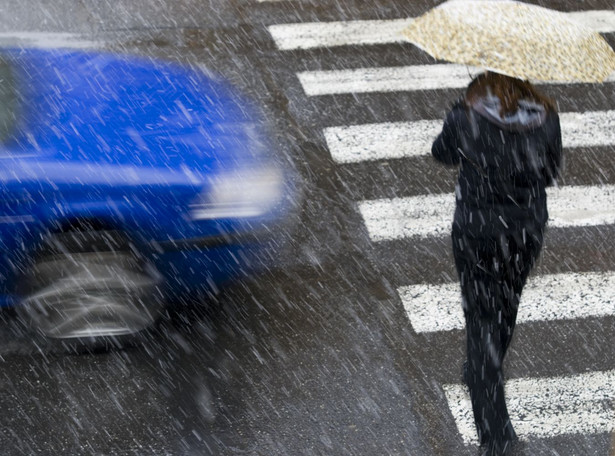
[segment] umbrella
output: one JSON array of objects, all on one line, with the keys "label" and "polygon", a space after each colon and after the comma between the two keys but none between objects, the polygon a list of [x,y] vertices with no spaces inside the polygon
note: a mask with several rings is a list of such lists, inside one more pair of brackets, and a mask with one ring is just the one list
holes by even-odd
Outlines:
[{"label": "umbrella", "polygon": [[574,82],[603,82],[615,69],[615,52],[599,34],[569,19],[564,13],[512,0],[449,0],[414,20],[402,33],[413,43],[438,59],[471,65],[523,79],[543,81]]}]

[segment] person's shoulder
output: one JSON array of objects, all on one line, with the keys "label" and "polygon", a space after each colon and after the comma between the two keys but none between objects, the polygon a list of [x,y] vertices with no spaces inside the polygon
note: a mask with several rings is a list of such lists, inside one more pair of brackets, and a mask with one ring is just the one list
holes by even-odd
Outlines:
[{"label": "person's shoulder", "polygon": [[464,118],[467,114],[468,107],[463,99],[459,99],[454,102],[449,109],[447,117],[452,118],[450,117],[457,118],[463,116]]},{"label": "person's shoulder", "polygon": [[464,99],[461,99],[454,102],[449,110],[447,115],[446,120],[449,124],[453,124],[457,126],[464,126],[468,118],[468,113],[469,109]]},{"label": "person's shoulder", "polygon": [[464,98],[459,98],[453,102],[451,106],[451,112],[454,111],[463,111],[463,112],[467,111],[468,107],[468,106]]}]

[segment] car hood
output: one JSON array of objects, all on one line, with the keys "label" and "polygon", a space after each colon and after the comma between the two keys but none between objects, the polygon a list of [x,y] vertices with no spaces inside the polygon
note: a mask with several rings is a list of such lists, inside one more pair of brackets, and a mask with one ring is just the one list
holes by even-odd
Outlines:
[{"label": "car hood", "polygon": [[3,143],[4,155],[16,158],[77,163],[89,162],[107,166],[159,168],[189,170],[197,176],[207,174],[221,167],[228,169],[229,163],[235,166],[262,159],[268,148],[255,109],[223,83],[204,71],[166,62],[115,54],[64,50],[9,49],[1,53],[15,96],[3,94],[2,98],[11,100],[10,127],[4,128]]}]

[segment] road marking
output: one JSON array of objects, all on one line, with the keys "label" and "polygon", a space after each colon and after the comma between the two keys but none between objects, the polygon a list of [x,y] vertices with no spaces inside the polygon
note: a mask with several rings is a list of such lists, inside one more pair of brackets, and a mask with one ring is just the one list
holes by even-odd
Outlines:
[{"label": "road marking", "polygon": [[[509,380],[506,387],[507,402],[513,423],[520,438],[611,432],[615,431],[615,370],[566,377]],[[434,65],[302,72],[297,75],[307,96],[464,88],[479,70],[462,65]],[[573,273],[532,278],[524,290],[518,322],[582,318],[615,314],[615,273]],[[339,164],[429,154],[432,142],[441,129],[442,121],[421,120],[417,122],[390,123],[328,128],[323,133],[333,157]],[[453,195],[426,195],[405,199],[360,202],[359,206],[372,240],[378,241],[413,236],[449,235],[454,205]],[[271,25],[268,29],[280,50],[306,49],[352,45],[368,45],[404,42],[399,32],[413,20],[409,18],[384,21],[360,21]],[[402,287],[398,290],[415,332],[430,332],[464,328],[458,283],[441,285],[417,285]],[[550,225],[555,226],[582,226],[615,222],[615,187],[566,187],[549,191]],[[615,111],[588,113],[563,113],[561,117],[564,147],[588,147],[615,144]],[[471,404],[464,385],[444,385],[444,390],[459,431],[466,444],[477,444]],[[570,17],[602,33],[615,32],[615,11],[588,11],[569,13]],[[615,73],[607,81],[615,82]]]},{"label": "road marking", "polygon": [[387,44],[405,41],[401,33],[413,20],[413,18],[402,18],[404,19],[327,22],[280,24],[269,26],[268,29],[275,41],[278,49],[283,50],[307,49],[325,47],[332,47],[348,45],[360,45]]},{"label": "road marking", "polygon": [[[413,237],[441,236],[450,234],[455,203],[454,194],[431,194],[402,198],[360,201],[358,206],[372,241],[376,242]],[[570,227],[591,226],[615,223],[615,186],[610,185],[602,186],[568,186],[547,189],[548,196],[549,226],[558,227]]]},{"label": "road marking", "polygon": [[[615,370],[567,377],[510,380],[506,385],[507,403],[516,431],[521,438],[611,432],[615,430]],[[297,74],[307,96],[464,88],[479,70],[461,65],[430,65],[384,68],[366,68],[332,71],[308,71]],[[525,287],[518,322],[582,318],[615,314],[615,273],[576,273],[533,277]],[[326,128],[324,134],[333,157],[339,164],[429,154],[432,142],[441,129],[442,121],[423,120],[416,122],[392,123]],[[359,206],[372,240],[396,239],[408,236],[427,236],[449,234],[454,204],[453,195],[427,195],[404,199],[360,202]],[[413,20],[409,18],[386,21],[360,21],[271,25],[268,29],[280,50],[305,49],[351,45],[368,45],[404,42],[399,32]],[[441,285],[417,285],[402,287],[398,290],[415,332],[430,332],[464,328],[457,283]],[[615,222],[614,187],[565,187],[549,191],[550,224],[556,226],[580,226]],[[560,116],[565,147],[614,145],[615,141],[615,111],[588,113],[565,113]],[[462,385],[444,385],[444,390],[459,431],[466,444],[477,444],[472,411],[466,388]],[[602,33],[615,32],[615,12],[609,11],[570,12],[570,17]],[[615,82],[615,73],[607,81]]]},{"label": "road marking", "polygon": [[[393,43],[406,42],[401,33],[415,18],[401,18],[386,20],[368,20],[325,22],[278,24],[272,25],[268,28],[279,50],[291,50],[356,45],[389,44]],[[591,10],[566,13],[570,19],[600,33],[610,33],[615,32],[615,12],[607,10]]]},{"label": "road marking", "polygon": [[[308,71],[296,73],[305,92],[309,96],[316,96],[340,94],[350,94],[384,92],[407,92],[423,90],[454,89],[466,87],[473,77],[482,71],[481,69],[464,65],[454,64],[433,64],[429,65],[418,65],[391,67],[374,67],[339,70]],[[605,82],[615,82],[615,72],[607,78]],[[554,82],[540,82],[539,84],[553,84]]]},{"label": "road marking", "polygon": [[315,96],[336,94],[426,90],[433,90],[447,88],[464,88],[480,70],[456,64],[434,64],[393,67],[379,67],[339,70],[309,71],[296,73],[305,92],[309,96]]},{"label": "road marking", "polygon": [[[539,321],[568,320],[579,318],[600,317],[615,314],[615,271],[604,273],[597,272],[585,273],[566,273],[538,276],[530,278],[523,292],[517,322],[522,323]],[[443,284],[418,284],[401,287],[397,290],[414,331],[418,333],[428,333],[463,329],[465,324],[461,305],[460,285],[456,282]]]},{"label": "road marking", "polygon": [[[530,379],[524,378],[508,380],[505,387],[506,402],[513,426],[520,439],[526,440],[532,437],[547,438],[561,435],[574,434],[585,435],[612,432],[615,428],[615,371],[611,371],[585,373],[580,375]],[[469,395],[465,386],[460,384],[442,385],[458,429],[465,444],[478,444]]]},{"label": "road marking", "polygon": [[[339,163],[353,163],[367,161],[403,158],[430,154],[432,143],[442,129],[442,120],[420,120],[411,122],[381,123],[325,128],[324,135],[332,158]],[[578,147],[608,146],[615,145],[615,110],[578,113],[560,113],[563,146],[567,148]]]},{"label": "road marking", "polygon": [[421,120],[410,122],[381,123],[325,128],[323,132],[331,156],[338,163],[354,163],[368,161],[409,157],[430,154],[432,143],[442,129],[443,120]]}]

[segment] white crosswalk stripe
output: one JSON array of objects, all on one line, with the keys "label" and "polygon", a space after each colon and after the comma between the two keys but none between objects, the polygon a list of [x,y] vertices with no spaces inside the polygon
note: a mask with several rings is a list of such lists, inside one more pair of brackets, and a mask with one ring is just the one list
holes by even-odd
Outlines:
[{"label": "white crosswalk stripe", "polygon": [[[538,276],[530,278],[523,292],[522,304],[519,308],[518,323],[559,320],[564,320],[615,315],[615,271],[604,273],[568,273]],[[464,322],[459,285],[455,282],[443,284],[421,284],[399,287],[398,292],[414,331],[418,333],[456,330],[464,328]]]},{"label": "white crosswalk stripe", "polygon": [[[413,237],[439,236],[450,233],[455,203],[454,194],[435,194],[393,199],[367,200],[359,203],[359,208],[371,239],[376,242]],[[610,185],[602,186],[567,186],[547,189],[549,217],[549,227],[578,227],[602,225],[615,223],[615,186]]]},{"label": "white crosswalk stripe", "polygon": [[[608,432],[615,431],[615,370],[539,379],[515,379],[507,382],[507,401],[515,429],[521,438]],[[380,94],[464,88],[481,69],[455,64],[414,65],[297,71],[296,76],[307,97],[333,95]],[[518,317],[518,323],[549,322],[615,315],[615,271],[555,274],[531,277],[524,291]],[[332,125],[323,129],[323,135],[332,158],[339,166],[429,155],[433,141],[442,128],[442,119],[425,119],[408,122],[392,119],[388,122],[357,125]],[[450,235],[455,201],[452,193],[356,201],[370,238],[375,244],[410,238],[419,242],[423,239]],[[394,44],[405,42],[400,32],[413,21],[412,17],[382,20],[367,20],[274,24],[267,28],[280,51]],[[425,283],[400,286],[397,291],[413,329],[418,334],[461,330],[464,326],[459,285],[455,282],[442,284]],[[615,224],[615,185],[567,186],[548,189],[549,226],[567,228]],[[563,145],[566,149],[615,146],[615,110],[560,113]],[[447,402],[465,444],[478,444],[466,386],[456,384],[443,386]],[[600,33],[615,33],[615,11],[610,10],[568,11],[568,17]],[[605,82],[615,82],[614,72]]]},{"label": "white crosswalk stripe", "polygon": [[463,65],[451,64],[434,64],[430,65],[402,66],[398,67],[375,67],[340,70],[325,70],[300,72],[297,75],[307,96],[317,96],[337,94],[432,90],[447,88],[464,88],[480,70]]},{"label": "white crosswalk stripe", "polygon": [[[615,409],[612,404],[615,399],[615,371],[611,370],[604,372],[594,372],[577,375],[546,378],[520,379],[512,379],[507,382],[505,391],[508,410],[515,430],[521,439],[532,437],[552,437],[564,434],[592,434],[612,432],[615,430]],[[462,438],[466,444],[478,444],[469,396],[465,386],[458,384],[443,386],[450,409],[453,415]]]},{"label": "white crosswalk stripe", "polygon": [[272,25],[269,30],[280,50],[288,50],[355,45],[389,44],[404,41],[400,32],[412,22],[412,18],[389,20],[375,20],[332,22],[304,23]]},{"label": "white crosswalk stripe", "polygon": [[[303,23],[277,24],[269,26],[269,31],[280,50],[289,50],[358,45],[391,44],[405,41],[400,32],[412,22],[413,18],[401,18],[401,19]],[[601,33],[610,33],[615,32],[615,12],[607,10],[591,10],[566,13],[570,19]]]},{"label": "white crosswalk stripe", "polygon": [[[305,92],[309,96],[388,92],[408,92],[426,90],[447,89],[456,89],[466,87],[473,77],[482,70],[468,66],[455,64],[433,64],[431,65],[416,65],[393,67],[373,67],[339,70],[304,71],[297,74]],[[607,78],[605,82],[615,82],[615,72]],[[543,82],[540,84],[554,84],[555,82]]]},{"label": "white crosswalk stripe", "polygon": [[[395,122],[325,128],[324,134],[329,150],[334,160],[339,163],[350,163],[417,156],[430,154],[433,141],[442,129],[442,120],[423,120],[411,122]],[[608,146],[615,145],[615,110],[578,113],[574,112],[560,113],[563,146],[567,148],[580,147]]]}]

